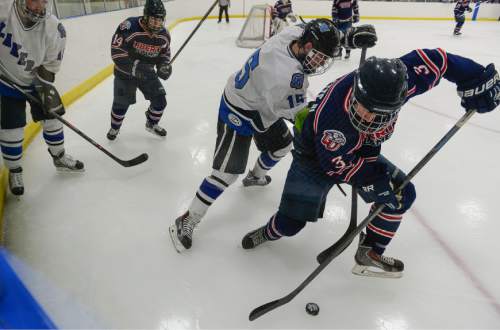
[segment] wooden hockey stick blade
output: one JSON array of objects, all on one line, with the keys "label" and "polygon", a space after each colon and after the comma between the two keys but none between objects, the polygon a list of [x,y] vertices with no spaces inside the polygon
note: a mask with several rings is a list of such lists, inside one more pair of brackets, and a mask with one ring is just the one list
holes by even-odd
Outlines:
[{"label": "wooden hockey stick blade", "polygon": [[142,154],[132,159],[128,160],[118,160],[118,161],[122,166],[126,167],[130,167],[138,165],[148,160],[148,154],[146,153],[142,153]]}]

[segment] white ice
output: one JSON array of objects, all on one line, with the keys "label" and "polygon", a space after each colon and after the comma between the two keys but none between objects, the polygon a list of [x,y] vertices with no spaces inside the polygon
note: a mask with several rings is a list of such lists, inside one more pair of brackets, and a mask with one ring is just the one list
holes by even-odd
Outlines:
[{"label": "white ice", "polygon": [[[419,198],[406,216],[386,254],[402,259],[406,266],[404,277],[398,280],[357,277],[351,274],[356,243],[336,259],[300,294],[288,304],[252,322],[248,321],[248,314],[253,308],[288,294],[317,266],[314,256],[339,238],[348,225],[349,201],[334,188],[329,196],[325,219],[307,226],[299,235],[246,251],[241,248],[241,239],[245,233],[265,223],[277,208],[290,159],[290,155],[271,171],[273,181],[269,187],[243,188],[240,179],[217,200],[195,233],[193,249],[181,255],[173,249],[167,228],[186,208],[204,177],[209,174],[215,141],[218,104],[227,76],[240,68],[252,50],[236,48],[234,44],[243,22],[234,18],[229,25],[211,20],[206,22],[174,63],[172,78],[166,83],[168,106],[161,123],[169,130],[167,140],[153,136],[144,130],[146,103],[139,92],[137,104],[131,107],[116,141],[108,142],[105,135],[109,127],[113,80],[109,78],[71,107],[66,118],[122,158],[131,158],[146,151],[151,157],[144,165],[124,169],[69,130],[65,128],[67,152],[85,162],[86,172],[80,176],[56,173],[41,137],[37,137],[24,156],[25,196],[19,201],[9,194],[6,205],[7,247],[22,262],[17,267],[23,279],[58,326],[62,328],[143,328],[176,330],[203,328],[359,328],[386,329],[459,328],[500,328],[500,274],[498,242],[500,111],[474,117],[414,179]],[[461,37],[452,37],[453,21],[363,21],[375,24],[379,34],[379,43],[367,55],[398,57],[415,48],[443,47],[449,52],[469,57],[483,64],[494,62],[500,67],[500,24],[493,22],[466,22]],[[464,113],[452,84],[444,81],[436,89],[412,100],[403,110],[394,135],[384,146],[383,153],[408,172]],[[328,74],[311,78],[311,91],[314,95],[331,80],[357,67],[359,52],[354,50],[351,60],[338,60]],[[195,26],[196,22],[182,23],[172,31],[174,53]],[[317,302],[321,309],[317,317],[307,315],[304,308],[307,302]],[[248,167],[252,166],[258,154],[253,146]],[[360,219],[366,215],[367,206],[361,205]],[[91,73],[101,68],[81,68]]]}]

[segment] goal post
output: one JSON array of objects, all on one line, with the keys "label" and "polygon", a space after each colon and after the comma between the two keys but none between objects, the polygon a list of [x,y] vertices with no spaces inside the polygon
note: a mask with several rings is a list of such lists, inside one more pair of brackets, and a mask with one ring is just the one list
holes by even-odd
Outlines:
[{"label": "goal post", "polygon": [[239,47],[248,48],[256,48],[262,45],[265,41],[271,37],[271,32],[272,26],[271,22],[272,6],[268,5],[254,5],[250,10],[242,29],[236,41],[236,45]]}]

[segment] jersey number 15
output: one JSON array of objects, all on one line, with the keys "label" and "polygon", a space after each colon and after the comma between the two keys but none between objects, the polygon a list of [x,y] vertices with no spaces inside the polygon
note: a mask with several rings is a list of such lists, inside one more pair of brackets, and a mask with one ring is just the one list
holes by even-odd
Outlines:
[{"label": "jersey number 15", "polygon": [[259,60],[260,50],[259,48],[248,60],[245,64],[242,70],[241,70],[236,74],[235,81],[235,88],[238,89],[243,89],[250,77],[250,72],[254,70],[259,64]]}]

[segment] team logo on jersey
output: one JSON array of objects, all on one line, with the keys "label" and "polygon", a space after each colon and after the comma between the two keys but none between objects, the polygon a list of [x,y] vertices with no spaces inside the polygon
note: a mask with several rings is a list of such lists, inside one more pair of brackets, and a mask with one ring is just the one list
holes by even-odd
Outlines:
[{"label": "team logo on jersey", "polygon": [[302,89],[304,81],[304,74],[300,73],[294,73],[291,80],[290,85],[291,88],[300,89]]},{"label": "team logo on jersey", "polygon": [[130,21],[126,20],[127,21],[122,22],[119,27],[121,31],[122,30],[126,30],[130,29],[131,25]]},{"label": "team logo on jersey", "polygon": [[335,130],[325,130],[322,137],[321,142],[326,149],[330,151],[335,151],[339,149],[341,147],[346,144],[346,139],[343,133],[339,131]]},{"label": "team logo on jersey", "polygon": [[242,123],[240,119],[240,118],[235,115],[231,113],[229,115],[228,113],[228,118],[230,122],[236,126],[238,126],[238,127],[242,125]]}]

